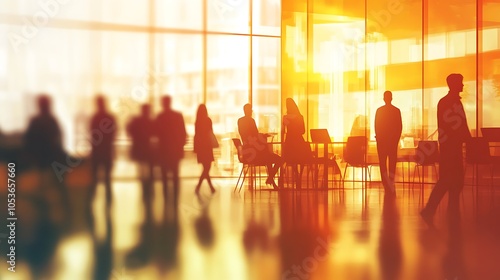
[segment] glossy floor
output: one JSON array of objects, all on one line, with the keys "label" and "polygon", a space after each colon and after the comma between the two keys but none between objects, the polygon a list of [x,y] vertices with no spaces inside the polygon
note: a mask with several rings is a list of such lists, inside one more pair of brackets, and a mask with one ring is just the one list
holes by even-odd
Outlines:
[{"label": "glossy floor", "polygon": [[[28,186],[40,179],[40,175],[26,174],[18,185],[16,247],[16,274],[8,271],[9,264],[2,260],[0,279],[113,279],[117,280],[148,279],[429,279],[500,279],[500,188],[466,186],[461,197],[461,214],[459,227],[451,227],[446,214],[446,198],[436,213],[435,229],[430,229],[418,215],[433,185],[421,185],[397,184],[397,198],[386,196],[378,183],[371,183],[365,191],[360,183],[346,185],[344,190],[315,191],[309,190],[296,191],[288,190],[279,192],[268,190],[232,192],[237,179],[213,179],[217,190],[212,196],[207,185],[203,185],[200,196],[193,195],[197,180],[188,176],[182,179],[177,212],[170,194],[166,205],[163,200],[161,183],[156,181],[150,222],[142,200],[142,186],[136,179],[117,176],[113,182],[112,192],[113,198],[109,219],[105,215],[105,194],[103,186],[99,187],[92,205],[95,226],[91,231],[85,218],[85,188],[71,187],[71,225],[64,222],[65,210],[49,190],[42,192],[44,200],[27,194],[32,192]],[[187,167],[197,175],[200,167],[190,162]],[[2,239],[2,255],[5,259],[6,239]],[[1,230],[2,237],[6,236],[7,230]]]}]

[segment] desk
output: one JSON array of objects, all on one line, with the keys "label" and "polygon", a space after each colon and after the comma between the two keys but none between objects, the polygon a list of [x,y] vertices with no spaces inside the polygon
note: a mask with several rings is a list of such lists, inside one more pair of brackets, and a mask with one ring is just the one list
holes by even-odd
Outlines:
[{"label": "desk", "polygon": [[[324,170],[323,173],[323,178],[321,187],[326,189],[327,187],[328,189],[328,168],[330,164],[329,153],[328,155],[329,149],[329,145],[332,145],[332,153],[334,154],[334,158],[333,159],[336,164],[335,149],[335,145],[340,145],[344,146],[347,142],[309,142],[310,144],[314,144],[315,157],[319,159],[318,154],[318,147],[319,145],[323,145],[323,159],[322,157]],[[340,167],[337,165],[339,168],[339,172],[342,179],[342,175],[340,171]]]}]

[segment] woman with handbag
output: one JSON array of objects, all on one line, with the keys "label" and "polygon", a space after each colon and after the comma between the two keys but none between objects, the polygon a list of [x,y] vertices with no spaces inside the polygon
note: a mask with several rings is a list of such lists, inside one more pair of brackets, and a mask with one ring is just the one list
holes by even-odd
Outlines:
[{"label": "woman with handbag", "polygon": [[213,149],[218,146],[214,136],[211,119],[208,116],[207,108],[204,104],[200,104],[198,108],[197,113],[195,124],[194,147],[194,151],[197,155],[197,161],[202,164],[203,170],[198,183],[195,190],[196,194],[198,194],[201,185],[204,179],[206,179],[211,189],[212,193],[214,193],[215,189],[212,184],[209,172],[211,168],[211,164],[214,160]]}]

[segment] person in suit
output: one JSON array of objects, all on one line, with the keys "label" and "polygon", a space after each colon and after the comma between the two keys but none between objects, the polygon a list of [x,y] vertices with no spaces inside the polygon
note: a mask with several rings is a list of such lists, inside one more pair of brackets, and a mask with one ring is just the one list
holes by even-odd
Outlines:
[{"label": "person in suit", "polygon": [[168,189],[167,186],[167,175],[170,171],[172,175],[174,190],[174,201],[177,201],[179,185],[179,165],[181,160],[184,156],[184,146],[186,143],[186,137],[187,137],[184,120],[182,114],[171,109],[171,96],[165,96],[161,99],[163,110],[157,117],[154,124],[154,130],[158,139],[158,148],[159,158],[158,160],[160,165],[165,199],[167,198]]},{"label": "person in suit", "polygon": [[115,117],[107,110],[105,98],[101,95],[96,97],[96,102],[97,110],[91,120],[90,126],[91,140],[91,167],[92,184],[91,188],[90,199],[94,197],[96,188],[98,183],[98,174],[101,168],[104,172],[104,180],[106,192],[106,200],[108,207],[110,206],[112,201],[111,188],[111,175],[114,157],[114,146],[113,148],[117,127]]},{"label": "person in suit", "polygon": [[267,164],[268,176],[266,180],[266,184],[271,185],[276,189],[280,189],[274,180],[274,177],[283,164],[283,161],[280,156],[268,150],[266,137],[262,134],[259,133],[255,120],[252,117],[253,112],[251,104],[245,104],[243,108],[244,112],[244,116],[238,119],[238,129],[243,145],[243,153],[250,162],[261,163]]},{"label": "person in suit", "polygon": [[24,146],[28,155],[30,155],[33,162],[38,168],[42,169],[49,168],[54,160],[64,160],[64,151],[62,145],[62,133],[58,122],[52,113],[51,106],[51,100],[48,95],[42,94],[37,99],[39,113],[31,119],[29,123],[28,128],[24,136]]},{"label": "person in suit", "polygon": [[305,126],[304,119],[295,101],[291,98],[286,98],[286,105],[287,113],[283,117],[281,136],[283,144],[283,156],[286,162],[293,166],[293,172],[298,189],[301,187],[301,182],[298,170],[298,165],[310,163],[314,160],[312,151],[308,143],[304,141],[303,135],[305,132]]},{"label": "person in suit", "polygon": [[197,161],[202,164],[203,170],[195,191],[198,195],[202,182],[206,179],[213,194],[215,191],[209,173],[211,168],[211,164],[214,160],[213,149],[213,145],[211,140],[213,132],[212,122],[208,115],[206,105],[202,104],[198,107],[195,124],[194,147],[194,151],[197,155]]},{"label": "person in suit", "polygon": [[375,116],[375,131],[377,146],[377,150],[379,159],[382,182],[386,192],[394,194],[395,190],[394,180],[395,176],[397,160],[397,154],[398,144],[401,137],[402,129],[402,119],[400,110],[392,104],[392,91],[384,91],[384,99],[385,105],[377,109]]},{"label": "person in suit", "polygon": [[72,211],[68,189],[62,177],[57,176],[57,167],[55,164],[66,162],[67,156],[63,146],[61,127],[52,112],[52,102],[49,96],[45,94],[42,94],[37,97],[38,114],[31,118],[26,132],[23,139],[24,148],[20,155],[20,166],[24,165],[23,159],[27,160],[25,168],[32,164],[41,173],[41,189],[44,191],[53,187],[59,198],[64,214],[65,223],[68,228],[71,226]]},{"label": "person in suit", "polygon": [[470,131],[468,127],[466,116],[460,95],[463,90],[463,75],[454,73],[449,75],[446,80],[449,88],[449,93],[439,101],[437,110],[439,153],[439,179],[431,193],[428,202],[421,212],[421,216],[429,225],[433,225],[433,218],[437,208],[443,197],[448,192],[449,196],[448,207],[448,213],[459,213],[459,196],[464,184],[463,156],[462,147],[463,143],[468,141],[471,137]]},{"label": "person in suit", "polygon": [[131,138],[132,143],[131,144],[130,155],[131,159],[137,162],[140,176],[143,186],[143,200],[146,206],[151,201],[152,195],[153,171],[153,160],[152,158],[153,154],[151,140],[153,132],[153,121],[150,116],[150,105],[146,104],[141,106],[141,114],[130,121],[127,127],[127,131]]}]

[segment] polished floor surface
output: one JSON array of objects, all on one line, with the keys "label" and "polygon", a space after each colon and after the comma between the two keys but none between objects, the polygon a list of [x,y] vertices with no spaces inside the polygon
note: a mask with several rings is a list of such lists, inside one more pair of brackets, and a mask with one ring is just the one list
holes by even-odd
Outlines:
[{"label": "polished floor surface", "polygon": [[438,209],[435,219],[435,227],[431,228],[420,218],[419,213],[431,190],[433,184],[397,184],[397,197],[385,196],[379,183],[370,183],[364,189],[362,183],[346,184],[344,189],[294,191],[290,189],[278,192],[267,189],[252,191],[245,188],[239,193],[232,192],[237,178],[215,178],[216,193],[212,195],[207,184],[203,185],[200,196],[193,195],[200,167],[192,161],[183,163],[183,177],[178,205],[176,212],[171,193],[164,204],[161,182],[155,182],[151,219],[147,219],[148,215],[142,202],[142,186],[125,164],[117,164],[112,188],[113,200],[109,216],[105,215],[105,194],[103,186],[99,186],[92,207],[95,228],[89,229],[84,209],[87,189],[77,184],[70,188],[71,224],[64,222],[65,210],[55,197],[44,192],[43,200],[29,195],[43,177],[35,172],[29,172],[19,177],[17,207],[18,221],[16,235],[16,273],[8,272],[4,254],[7,229],[0,230],[2,256],[0,279],[112,279],[117,280],[162,279],[422,279],[500,279],[500,186],[466,186],[461,197],[461,213],[458,226],[451,227],[447,217],[446,198]]}]

